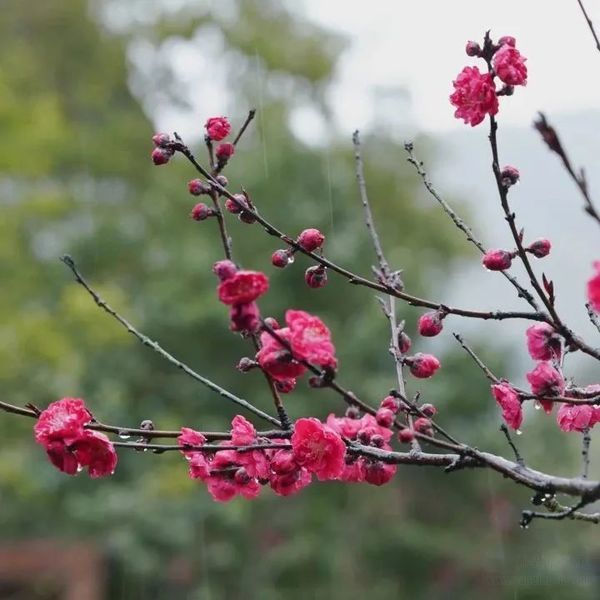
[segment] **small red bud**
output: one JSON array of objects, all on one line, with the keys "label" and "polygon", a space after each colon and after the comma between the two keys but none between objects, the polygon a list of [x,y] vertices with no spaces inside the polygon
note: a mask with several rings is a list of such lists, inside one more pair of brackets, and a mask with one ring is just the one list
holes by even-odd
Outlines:
[{"label": "small red bud", "polygon": [[247,224],[252,224],[256,222],[256,217],[248,211],[244,210],[238,216],[239,220]]},{"label": "small red bud", "polygon": [[415,438],[415,435],[413,430],[408,428],[403,428],[405,429],[400,430],[398,434],[398,440],[402,443],[408,443],[412,442]]},{"label": "small red bud", "polygon": [[212,210],[206,204],[202,203],[197,203],[193,208],[190,214],[191,218],[197,221],[202,221],[206,219],[214,214]]},{"label": "small red bud", "polygon": [[222,260],[217,262],[213,266],[213,272],[216,274],[220,281],[224,281],[232,277],[238,270],[237,266],[233,262],[229,260]]},{"label": "small red bud", "polygon": [[286,249],[279,249],[272,254],[271,261],[274,266],[280,268],[285,268],[289,263],[289,255]]},{"label": "small red bud", "polygon": [[380,404],[380,408],[384,408],[390,410],[395,414],[399,411],[400,405],[399,401],[394,397],[390,395],[385,397]]},{"label": "small red bud", "polygon": [[440,368],[440,361],[433,355],[421,353],[418,353],[413,356],[405,358],[405,363],[407,364],[412,375],[418,378],[429,378]]},{"label": "small red bud", "polygon": [[152,138],[154,145],[158,147],[165,148],[171,143],[171,139],[169,135],[165,133],[156,133]]},{"label": "small red bud", "polygon": [[501,46],[505,44],[506,44],[514,48],[516,45],[516,39],[512,36],[502,36],[498,41],[498,45]]},{"label": "small red bud", "polygon": [[325,240],[325,236],[317,229],[311,228],[302,231],[299,235],[297,239],[297,243],[306,251],[311,252],[322,246]]},{"label": "small red bud", "polygon": [[151,156],[153,163],[157,166],[167,164],[173,155],[175,153],[171,149],[167,148],[156,147],[152,152]]},{"label": "small red bud", "polygon": [[476,42],[472,41],[468,41],[465,50],[467,55],[471,57],[476,57],[481,56],[481,52],[482,52],[480,45]]},{"label": "small red bud", "polygon": [[419,319],[418,324],[418,328],[419,332],[422,336],[429,337],[437,336],[443,330],[443,323],[442,321],[445,315],[439,311],[432,311],[422,315]]},{"label": "small red bud", "polygon": [[512,166],[508,165],[502,169],[501,173],[501,177],[502,183],[505,187],[509,187],[516,184],[520,178],[520,173],[518,169]]},{"label": "small red bud", "polygon": [[494,271],[502,271],[511,267],[513,255],[509,252],[504,250],[497,249],[495,250],[490,250],[486,252],[482,260],[483,265],[489,270]]},{"label": "small red bud", "polygon": [[235,151],[235,147],[232,143],[226,142],[220,144],[216,149],[215,154],[219,162],[226,162],[234,155]]},{"label": "small red bud", "polygon": [[251,479],[248,473],[244,467],[240,467],[234,474],[234,479],[237,484],[241,485],[245,485],[249,483]]},{"label": "small red bud", "polygon": [[404,354],[408,353],[411,347],[412,343],[410,337],[406,333],[402,331],[398,337],[398,344],[400,352]]},{"label": "small red bud", "polygon": [[296,385],[296,379],[294,378],[283,380],[279,380],[275,381],[275,386],[278,391],[282,393],[290,393],[295,389]]},{"label": "small red bud", "polygon": [[258,363],[248,357],[241,358],[236,367],[236,369],[243,373],[245,373],[258,366]]},{"label": "small red bud", "polygon": [[220,174],[214,179],[218,182],[221,187],[226,188],[229,184],[228,178],[224,175]]},{"label": "small red bud", "polygon": [[415,430],[426,435],[431,435],[433,432],[431,421],[428,418],[420,417],[414,421],[413,426]]},{"label": "small red bud", "polygon": [[382,435],[378,434],[374,434],[371,438],[370,443],[373,446],[380,448],[382,448],[385,443],[385,441]]},{"label": "small red bud", "polygon": [[531,244],[526,250],[532,254],[537,258],[543,258],[549,254],[551,249],[551,242],[547,239],[538,239]]},{"label": "small red bud", "polygon": [[432,417],[437,413],[437,409],[433,404],[428,403],[424,404],[420,407],[421,412],[427,417]]},{"label": "small red bud", "polygon": [[193,179],[188,182],[188,190],[191,195],[198,196],[204,194],[208,194],[210,191],[210,187],[201,180],[199,179]]},{"label": "small red bud", "polygon": [[235,200],[227,198],[225,202],[225,207],[227,211],[233,214],[238,214],[242,212],[244,208],[248,206],[246,198],[243,194],[235,194],[234,196]]},{"label": "small red bud", "polygon": [[304,276],[306,284],[311,288],[315,289],[324,287],[327,283],[328,280],[326,267],[322,265],[316,265],[318,266],[309,267],[306,271]]},{"label": "small red bud", "polygon": [[394,421],[394,412],[387,408],[379,408],[376,413],[375,417],[377,422],[381,427],[390,428]]}]

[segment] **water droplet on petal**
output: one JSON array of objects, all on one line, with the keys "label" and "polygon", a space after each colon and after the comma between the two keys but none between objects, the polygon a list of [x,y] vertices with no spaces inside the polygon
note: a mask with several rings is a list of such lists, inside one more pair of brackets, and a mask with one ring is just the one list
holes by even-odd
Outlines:
[{"label": "water droplet on petal", "polygon": [[523,432],[519,429],[517,430],[516,431],[516,435],[522,435]]}]

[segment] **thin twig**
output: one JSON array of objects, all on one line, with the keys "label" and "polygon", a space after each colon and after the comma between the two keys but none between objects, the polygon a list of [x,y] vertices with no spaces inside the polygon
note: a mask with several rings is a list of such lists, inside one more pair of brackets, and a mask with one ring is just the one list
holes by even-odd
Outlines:
[{"label": "thin twig", "polygon": [[582,459],[583,465],[582,474],[582,478],[587,479],[589,474],[590,461],[589,450],[590,450],[591,438],[590,429],[586,428],[583,433],[582,440]]},{"label": "thin twig", "polygon": [[[414,145],[411,143],[405,143],[405,149],[408,154],[408,162],[413,165],[417,173],[420,177],[424,186],[432,197],[437,201],[459,230],[464,233],[468,241],[472,243],[482,254],[485,254],[486,250],[482,242],[476,237],[471,229],[464,221],[435,189],[424,168],[423,162],[418,160],[414,153]],[[514,286],[517,291],[519,297],[523,298],[531,305],[534,310],[539,312],[539,307],[536,301],[532,295],[525,287],[520,284],[516,278],[506,271],[499,272]]]},{"label": "thin twig", "polygon": [[249,125],[254,118],[257,110],[253,108],[249,111],[247,116],[244,122],[234,140],[233,145],[236,146]]},{"label": "thin twig", "polygon": [[584,210],[600,225],[600,215],[593,202],[590,194],[586,177],[583,168],[576,172],[568,156],[554,127],[549,124],[545,115],[540,112],[538,120],[534,121],[534,126],[541,135],[543,140],[551,151],[558,155],[562,162],[564,167],[573,181],[577,186],[584,200]]},{"label": "thin twig", "polygon": [[161,347],[157,342],[152,340],[138,330],[104,301],[98,294],[86,281],[78,270],[71,256],[65,255],[60,259],[72,272],[77,282],[85,288],[97,305],[114,318],[142,343],[153,350],[169,362],[203,385],[229,400],[276,426],[281,428],[281,423],[276,419],[245,400],[236,396],[210,380],[196,372],[187,365],[177,359]]},{"label": "thin twig", "polygon": [[581,10],[590,30],[594,39],[597,48],[600,52],[600,40],[597,34],[593,25],[592,21],[588,15],[584,6],[581,0],[577,0]]},{"label": "thin twig", "polygon": [[487,379],[494,383],[498,383],[499,380],[483,362],[464,340],[460,334],[453,332],[452,335],[473,360],[482,371],[485,375]]},{"label": "thin twig", "polygon": [[503,423],[500,427],[500,429],[504,435],[515,456],[515,460],[520,466],[525,467],[525,462],[513,440],[506,425]]}]

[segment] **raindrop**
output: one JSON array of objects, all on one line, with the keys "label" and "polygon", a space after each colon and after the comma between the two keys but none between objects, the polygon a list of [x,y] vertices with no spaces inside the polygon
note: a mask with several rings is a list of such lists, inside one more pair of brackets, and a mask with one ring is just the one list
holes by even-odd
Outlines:
[{"label": "raindrop", "polygon": [[516,435],[522,435],[523,432],[519,429],[517,430],[516,431]]},{"label": "raindrop", "polygon": [[124,431],[119,431],[118,436],[120,438],[124,440],[126,440],[130,438],[131,436],[127,431],[123,430]]},{"label": "raindrop", "polygon": [[541,405],[537,400],[534,405],[536,410],[540,410],[541,409]]},{"label": "raindrop", "polygon": [[83,466],[80,464],[78,464],[77,469],[77,473],[79,473],[83,470]]},{"label": "raindrop", "polygon": [[288,256],[288,264],[293,264],[295,260],[295,258],[293,254],[292,254]]}]

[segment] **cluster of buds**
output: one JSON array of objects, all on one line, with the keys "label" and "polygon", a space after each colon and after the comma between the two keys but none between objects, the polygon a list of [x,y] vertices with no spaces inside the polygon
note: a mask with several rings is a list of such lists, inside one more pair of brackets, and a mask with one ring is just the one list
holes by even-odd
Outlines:
[{"label": "cluster of buds", "polygon": [[174,154],[173,141],[169,135],[165,133],[157,133],[152,137],[152,141],[155,147],[152,152],[151,157],[154,165],[158,166],[167,164]]},{"label": "cluster of buds", "polygon": [[254,210],[254,206],[247,192],[243,190],[243,193],[233,195],[234,199],[228,197],[225,201],[225,209],[230,213],[238,216],[239,220],[247,224],[252,224],[256,222],[256,218],[254,216],[249,210]]},{"label": "cluster of buds", "polygon": [[[212,117],[207,120],[205,124],[206,136],[207,143],[212,143],[213,141],[220,142],[226,138],[231,133],[231,125],[226,117],[222,116],[218,117]],[[222,142],[215,148],[215,156],[217,160],[217,171],[223,169],[235,152],[235,144],[227,142]]]},{"label": "cluster of buds", "polygon": [[[515,250],[511,251],[500,249],[493,249],[486,252],[482,259],[482,263],[487,270],[494,271],[501,271],[508,270],[512,265],[512,261],[519,253]],[[536,258],[540,259],[549,255],[551,248],[551,243],[548,239],[540,238],[532,243],[528,246],[523,248],[525,252],[532,254]]]}]

